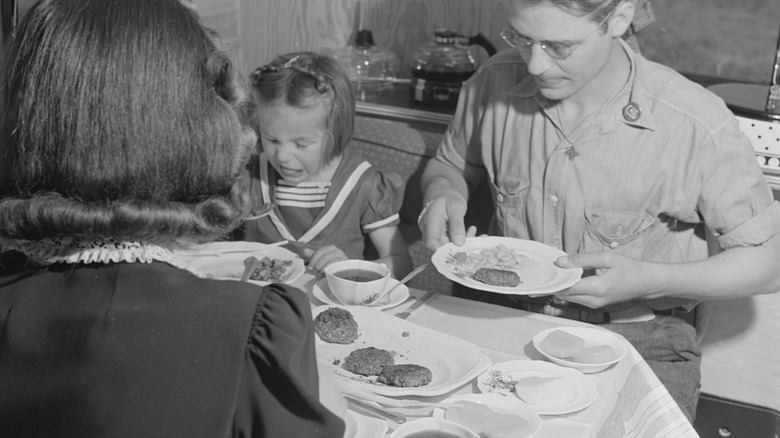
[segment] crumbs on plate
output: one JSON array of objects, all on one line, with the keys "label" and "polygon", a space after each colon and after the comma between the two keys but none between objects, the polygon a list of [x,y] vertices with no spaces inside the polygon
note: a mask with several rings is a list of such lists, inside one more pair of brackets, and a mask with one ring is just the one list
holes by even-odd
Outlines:
[{"label": "crumbs on plate", "polygon": [[512,379],[511,376],[504,376],[501,371],[495,370],[491,370],[488,374],[488,376],[484,382],[492,393],[494,391],[500,393],[514,392],[517,381]]}]

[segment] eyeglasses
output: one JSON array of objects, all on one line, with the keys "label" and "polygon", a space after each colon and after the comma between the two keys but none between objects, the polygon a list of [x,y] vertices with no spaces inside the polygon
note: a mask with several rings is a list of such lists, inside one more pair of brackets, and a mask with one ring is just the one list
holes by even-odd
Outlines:
[{"label": "eyeglasses", "polygon": [[520,34],[507,23],[499,35],[505,40],[507,44],[522,51],[529,51],[534,44],[538,44],[551,58],[558,60],[564,60],[573,54],[576,49],[589,39],[604,25],[614,12],[614,10],[607,15],[589,35],[579,42],[575,43],[571,43],[551,41],[536,41]]}]

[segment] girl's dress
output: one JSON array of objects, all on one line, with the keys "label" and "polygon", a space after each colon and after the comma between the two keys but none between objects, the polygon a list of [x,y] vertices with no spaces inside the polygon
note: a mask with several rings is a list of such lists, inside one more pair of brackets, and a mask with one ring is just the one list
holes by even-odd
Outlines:
[{"label": "girl's dress", "polygon": [[274,204],[274,210],[267,216],[245,222],[244,239],[268,243],[283,240],[291,241],[290,248],[298,253],[303,246],[317,248],[328,245],[338,246],[350,258],[360,259],[364,257],[365,235],[378,228],[397,225],[400,221],[398,213],[403,200],[404,181],[397,174],[389,172],[381,172],[360,156],[350,151],[342,156],[342,161],[330,183],[308,183],[293,185],[286,184],[270,164],[264,153],[253,158],[248,167],[251,199],[259,205],[270,202]]}]

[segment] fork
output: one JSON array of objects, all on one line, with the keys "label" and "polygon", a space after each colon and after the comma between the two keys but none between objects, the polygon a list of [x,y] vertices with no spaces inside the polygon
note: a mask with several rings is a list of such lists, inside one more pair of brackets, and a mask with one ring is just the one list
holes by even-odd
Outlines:
[{"label": "fork", "polygon": [[345,393],[344,396],[351,407],[366,411],[372,414],[400,424],[407,421],[406,415],[388,410],[380,406],[375,405],[367,401]]},{"label": "fork", "polygon": [[196,255],[201,257],[208,256],[221,256],[227,254],[250,253],[256,253],[261,252],[267,249],[285,245],[289,243],[288,239],[267,244],[257,249],[250,250],[244,248],[232,250],[224,250],[208,253],[200,252]]}]

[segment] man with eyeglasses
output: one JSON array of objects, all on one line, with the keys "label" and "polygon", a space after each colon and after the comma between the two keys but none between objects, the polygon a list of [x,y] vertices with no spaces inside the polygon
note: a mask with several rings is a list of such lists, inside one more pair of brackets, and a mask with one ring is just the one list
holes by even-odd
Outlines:
[{"label": "man with eyeglasses", "polygon": [[[515,0],[510,3],[509,20],[501,35],[512,48],[496,54],[464,85],[454,118],[434,159],[429,162],[422,177],[425,206],[418,222],[429,247],[435,249],[449,242],[460,245],[476,231],[464,223],[469,190],[487,176],[495,206],[491,234],[539,241],[570,254],[555,261],[559,268],[584,268],[583,278],[571,288],[544,297],[512,296],[484,293],[479,298],[528,310],[599,324],[624,335],[645,358],[690,420],[694,418],[700,383],[700,343],[707,317],[706,302],[779,291],[780,283],[780,203],[773,201],[771,191],[756,163],[753,148],[722,100],[670,69],[641,57],[621,39],[631,24],[636,8],[629,0]],[[479,297],[479,291],[462,291],[465,297]]]}]

